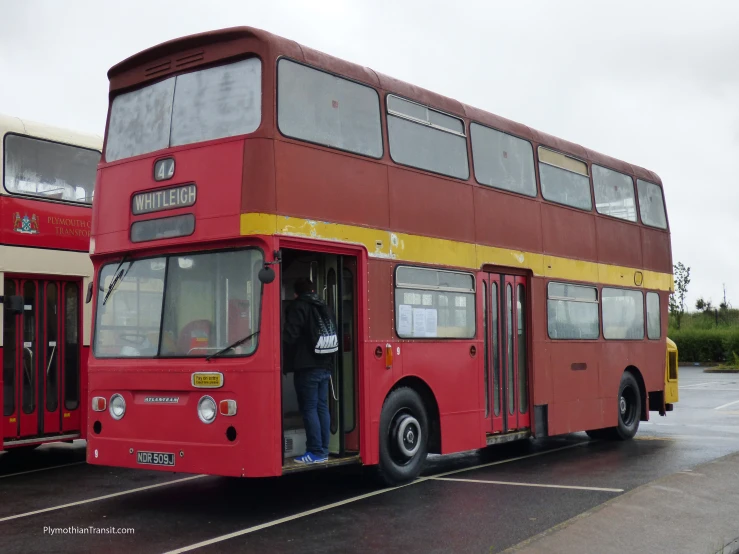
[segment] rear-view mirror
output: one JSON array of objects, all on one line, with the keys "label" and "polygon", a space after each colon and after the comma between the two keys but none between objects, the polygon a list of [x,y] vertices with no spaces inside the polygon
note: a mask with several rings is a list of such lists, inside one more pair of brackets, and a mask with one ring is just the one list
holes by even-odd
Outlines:
[{"label": "rear-view mirror", "polygon": [[275,278],[275,272],[270,266],[266,266],[259,270],[258,279],[264,284],[268,284],[273,282]]},{"label": "rear-view mirror", "polygon": [[91,280],[88,284],[85,303],[88,304],[91,302],[93,293],[93,283]]},{"label": "rear-view mirror", "polygon": [[18,295],[13,295],[11,296],[4,296],[3,301],[6,310],[14,314],[19,314],[23,313],[24,307],[24,300],[22,296]]}]

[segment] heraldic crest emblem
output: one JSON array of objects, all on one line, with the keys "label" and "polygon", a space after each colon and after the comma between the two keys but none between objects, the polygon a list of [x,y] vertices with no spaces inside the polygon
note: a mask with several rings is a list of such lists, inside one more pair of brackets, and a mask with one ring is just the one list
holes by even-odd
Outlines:
[{"label": "heraldic crest emblem", "polygon": [[21,217],[18,211],[13,214],[13,231],[26,234],[39,234],[39,226],[37,214],[32,214],[30,218],[26,213]]}]

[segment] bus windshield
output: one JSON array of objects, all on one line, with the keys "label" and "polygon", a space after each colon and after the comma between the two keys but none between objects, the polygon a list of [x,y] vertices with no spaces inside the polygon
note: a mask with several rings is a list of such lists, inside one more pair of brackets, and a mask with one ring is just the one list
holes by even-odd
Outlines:
[{"label": "bus windshield", "polygon": [[[250,248],[241,250],[160,257],[110,263],[100,269],[97,312],[95,323],[94,355],[99,358],[204,357],[218,351],[258,330],[261,301],[261,284],[256,276],[264,263],[261,250]],[[253,354],[257,346],[258,334],[236,347],[225,352],[222,356],[243,356]]]},{"label": "bus windshield", "polygon": [[7,134],[4,141],[4,187],[9,193],[33,196],[42,198],[91,204],[92,202],[97,166],[100,159],[100,152],[93,150],[21,135]]},{"label": "bus windshield", "polygon": [[251,133],[259,127],[261,120],[261,62],[257,57],[180,75],[116,96],[111,105],[106,150],[106,161],[110,162],[171,147]]}]

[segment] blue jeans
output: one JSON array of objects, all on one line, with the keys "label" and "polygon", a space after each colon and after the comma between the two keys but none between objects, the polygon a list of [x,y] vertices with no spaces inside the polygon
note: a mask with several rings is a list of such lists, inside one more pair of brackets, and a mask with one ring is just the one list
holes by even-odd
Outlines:
[{"label": "blue jeans", "polygon": [[303,418],[306,435],[306,451],[317,457],[327,457],[329,453],[328,449],[330,434],[330,416],[328,406],[329,382],[332,373],[325,369],[309,369],[295,372],[294,381],[299,407]]}]

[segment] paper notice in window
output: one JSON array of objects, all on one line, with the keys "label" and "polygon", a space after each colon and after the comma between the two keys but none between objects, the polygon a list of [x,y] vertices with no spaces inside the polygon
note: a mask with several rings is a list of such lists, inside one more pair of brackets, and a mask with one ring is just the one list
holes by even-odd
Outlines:
[{"label": "paper notice in window", "polygon": [[426,321],[426,317],[425,314],[426,310],[422,308],[413,308],[413,337],[425,337],[426,329],[425,325]]},{"label": "paper notice in window", "polygon": [[398,308],[398,317],[397,332],[399,337],[408,337],[412,336],[412,306],[405,304],[400,304]]},{"label": "paper notice in window", "polygon": [[437,337],[437,309],[425,309],[425,337]]}]

